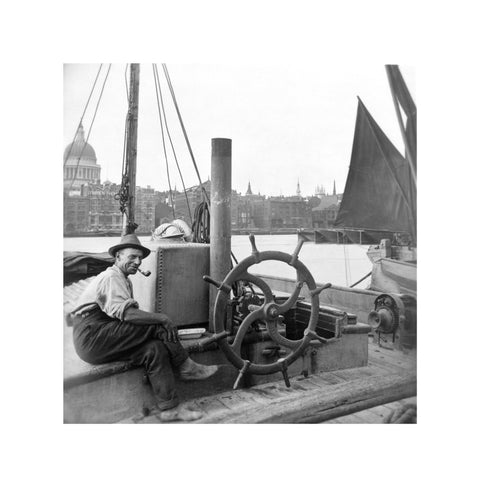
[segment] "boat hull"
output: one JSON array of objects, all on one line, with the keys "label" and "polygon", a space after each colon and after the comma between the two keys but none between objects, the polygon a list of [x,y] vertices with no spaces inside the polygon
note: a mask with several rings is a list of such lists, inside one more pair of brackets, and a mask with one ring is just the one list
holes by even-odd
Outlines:
[{"label": "boat hull", "polygon": [[407,294],[416,297],[417,293],[417,268],[416,264],[387,258],[383,258],[373,263],[372,274],[371,278],[370,289],[374,291],[402,294]]}]

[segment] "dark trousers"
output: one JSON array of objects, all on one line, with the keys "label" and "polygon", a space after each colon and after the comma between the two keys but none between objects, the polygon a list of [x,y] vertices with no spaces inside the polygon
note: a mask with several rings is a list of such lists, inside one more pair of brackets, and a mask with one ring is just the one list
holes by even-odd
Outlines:
[{"label": "dark trousers", "polygon": [[178,367],[188,358],[188,354],[180,343],[166,342],[165,337],[165,330],[159,325],[136,325],[111,318],[98,308],[81,316],[73,316],[74,326],[73,332],[74,346],[80,358],[91,364],[101,364],[116,361],[127,361],[133,365],[144,366],[147,373],[160,410],[170,409],[178,405],[179,401],[175,386],[175,380],[172,367]]}]

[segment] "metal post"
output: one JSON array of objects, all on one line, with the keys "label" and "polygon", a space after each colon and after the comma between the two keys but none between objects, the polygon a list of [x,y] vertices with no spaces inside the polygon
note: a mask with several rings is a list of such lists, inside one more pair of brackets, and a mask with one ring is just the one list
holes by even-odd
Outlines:
[{"label": "metal post", "polygon": [[[210,276],[221,283],[230,270],[231,264],[230,256],[231,252],[231,149],[232,142],[231,139],[216,138],[212,140],[211,173],[211,186],[210,207],[211,219],[210,242]],[[213,331],[213,313],[217,289],[210,285],[209,314],[209,323],[210,331]]]}]

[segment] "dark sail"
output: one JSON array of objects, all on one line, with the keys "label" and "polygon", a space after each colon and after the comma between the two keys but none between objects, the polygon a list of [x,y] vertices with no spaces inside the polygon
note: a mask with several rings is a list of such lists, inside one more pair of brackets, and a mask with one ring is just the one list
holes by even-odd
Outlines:
[{"label": "dark sail", "polygon": [[343,197],[335,224],[335,227],[378,230],[410,233],[414,238],[415,232],[415,210],[411,202],[415,202],[416,198],[413,187],[410,183],[410,175],[407,161],[393,145],[380,128],[363,104],[359,98],[355,131],[349,172]]}]

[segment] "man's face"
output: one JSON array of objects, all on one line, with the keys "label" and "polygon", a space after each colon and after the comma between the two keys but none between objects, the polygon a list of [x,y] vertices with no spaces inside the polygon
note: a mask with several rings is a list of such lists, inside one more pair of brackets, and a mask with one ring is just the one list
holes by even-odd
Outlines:
[{"label": "man's face", "polygon": [[143,256],[143,252],[141,250],[130,248],[120,250],[117,254],[116,259],[116,264],[126,275],[131,274],[135,274],[138,268],[141,264]]}]

